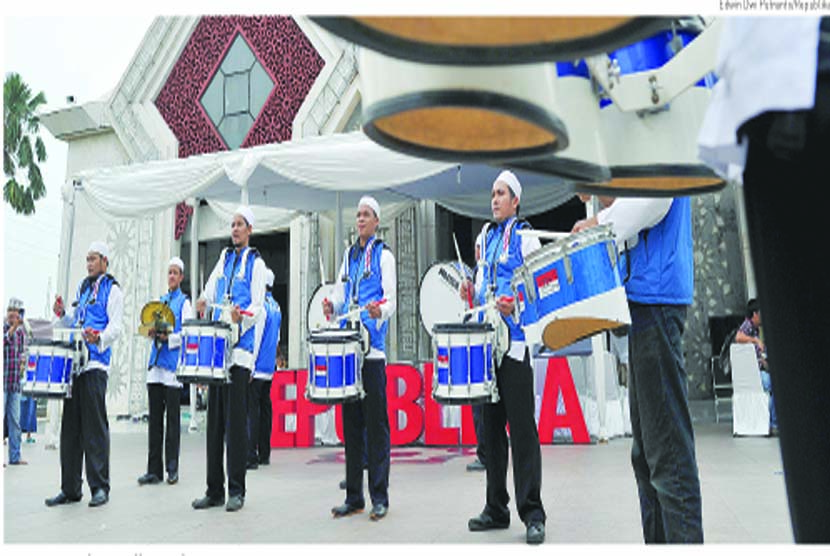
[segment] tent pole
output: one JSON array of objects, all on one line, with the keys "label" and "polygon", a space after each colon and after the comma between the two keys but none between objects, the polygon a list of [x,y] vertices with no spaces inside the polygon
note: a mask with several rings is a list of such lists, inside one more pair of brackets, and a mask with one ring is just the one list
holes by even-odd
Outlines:
[{"label": "tent pole", "polygon": [[336,191],[335,223],[335,246],[334,251],[335,267],[335,273],[334,277],[335,283],[338,279],[337,272],[339,272],[340,266],[342,261],[340,261],[340,255],[343,251],[343,233],[342,202],[342,195],[340,191]]},{"label": "tent pole", "polygon": [[[199,198],[194,198],[193,203],[193,212],[191,217],[190,258],[190,282],[191,300],[195,301],[201,293],[198,289],[199,285],[199,231],[198,232],[200,202]],[[197,414],[197,386],[193,383],[188,386],[189,390],[189,408],[190,418],[188,428],[192,432],[198,431],[199,420]],[[199,318],[197,314],[193,318]]]}]

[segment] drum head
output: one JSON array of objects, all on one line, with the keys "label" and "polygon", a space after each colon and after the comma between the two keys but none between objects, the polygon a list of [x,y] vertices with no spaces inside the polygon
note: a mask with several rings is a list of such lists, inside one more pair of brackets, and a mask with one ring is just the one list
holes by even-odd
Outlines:
[{"label": "drum head", "polygon": [[331,299],[335,283],[328,283],[319,285],[312,296],[307,309],[307,332],[311,332],[330,325],[323,312],[322,303],[325,298]]},{"label": "drum head", "polygon": [[[467,308],[466,303],[458,293],[462,278],[458,262],[437,262],[430,266],[421,280],[419,296],[419,302],[421,321],[427,332],[432,335],[433,326],[437,324],[454,323],[460,323],[463,318],[463,313]],[[472,279],[472,270],[465,265],[463,270],[464,274]]]}]

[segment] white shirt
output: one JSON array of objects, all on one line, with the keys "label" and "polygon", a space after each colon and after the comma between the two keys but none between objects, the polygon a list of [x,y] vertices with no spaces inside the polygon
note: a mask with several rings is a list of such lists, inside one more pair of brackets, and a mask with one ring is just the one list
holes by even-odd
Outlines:
[{"label": "white shirt", "polygon": [[[167,369],[153,365],[148,371],[147,380],[147,384],[162,384],[169,387],[182,387],[182,385],[176,378],[176,373]],[[180,348],[182,343],[182,336],[181,332],[176,332],[168,335],[168,348],[173,349]],[[193,318],[193,312],[192,305],[189,299],[186,298],[182,306],[181,319],[182,322]]]},{"label": "white shirt", "polygon": [[[111,288],[108,296],[106,309],[108,320],[108,324],[100,333],[99,338],[98,349],[103,352],[112,347],[121,334],[122,329],[123,307],[123,294],[119,286],[114,283]],[[86,365],[80,372],[96,369],[106,371],[109,375],[110,365],[99,361],[93,360],[88,358]],[[67,311],[57,322],[64,328],[72,328],[74,319],[74,310],[71,317]]]},{"label": "white shirt", "polygon": [[[240,338],[251,328],[255,326],[260,320],[265,318],[264,304],[266,283],[266,267],[262,257],[255,257],[250,286],[251,290],[251,304],[245,310],[251,312],[252,316],[242,315]],[[215,298],[216,282],[224,273],[224,259],[221,255],[211,273],[200,299],[206,300],[208,304],[214,303]],[[255,362],[253,353],[235,346],[232,353],[231,364],[236,365],[252,370]],[[239,266],[238,275],[245,273],[245,264],[252,260],[247,256]],[[229,257],[232,250],[228,250]]]},{"label": "white shirt", "polygon": [[612,204],[597,213],[597,222],[602,225],[610,225],[616,237],[618,248],[622,248],[627,243],[629,248],[636,244],[639,232],[643,230],[652,228],[665,218],[671,208],[672,198],[616,198]]},{"label": "white shirt", "polygon": [[725,18],[715,71],[720,79],[713,89],[710,103],[699,133],[698,142],[700,159],[726,179],[740,175],[745,164],[746,142],[738,143],[737,132],[740,126],[754,117],[768,111],[793,111],[813,108],[815,94],[820,17],[733,17]]},{"label": "white shirt", "polygon": [[[396,309],[397,290],[396,269],[395,259],[390,250],[382,249],[380,262],[381,274],[382,297],[386,299],[385,303],[379,306],[381,314],[380,318],[375,321],[378,328],[393,315]],[[345,283],[339,278],[347,275],[348,248],[347,249],[337,276],[338,280],[333,288],[331,301],[333,305],[335,315],[344,313],[347,295],[345,289]],[[372,347],[366,357],[368,359],[385,359],[385,351]]]},{"label": "white shirt", "polygon": [[[541,242],[537,236],[521,235],[521,250],[523,260],[526,260],[529,255],[541,247]],[[526,345],[525,341],[517,341],[511,338],[510,347],[506,355],[520,362],[524,360]],[[475,284],[476,297],[480,295],[483,284],[483,273],[479,271],[479,267],[476,267]],[[482,235],[487,226],[485,226],[476,238],[476,244],[481,245]],[[485,256],[485,246],[481,251],[481,256]],[[515,227],[512,233],[517,233]]]}]

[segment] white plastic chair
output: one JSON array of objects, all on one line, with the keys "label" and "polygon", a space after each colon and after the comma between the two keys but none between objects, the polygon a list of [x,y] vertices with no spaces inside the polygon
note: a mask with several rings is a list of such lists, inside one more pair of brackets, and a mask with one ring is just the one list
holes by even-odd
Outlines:
[{"label": "white plastic chair", "polygon": [[769,396],[763,389],[754,347],[752,344],[736,344],[730,345],[730,358],[732,370],[732,376],[733,394],[732,398],[733,428],[733,435],[747,435],[766,436],[769,432]]}]

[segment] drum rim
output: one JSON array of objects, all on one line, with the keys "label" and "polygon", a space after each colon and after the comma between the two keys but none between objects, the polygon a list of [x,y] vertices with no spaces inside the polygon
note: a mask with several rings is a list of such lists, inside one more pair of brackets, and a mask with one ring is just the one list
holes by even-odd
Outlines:
[{"label": "drum rim", "polygon": [[215,328],[230,329],[231,325],[225,322],[220,321],[216,321],[204,319],[188,319],[182,321],[182,328],[189,327],[210,327]]},{"label": "drum rim", "polygon": [[612,177],[611,169],[607,166],[596,164],[582,160],[554,155],[540,157],[532,157],[516,158],[504,163],[506,167],[567,180],[561,187],[574,188],[576,183],[594,183],[603,184],[611,181]]},{"label": "drum rim", "polygon": [[[565,123],[553,113],[522,99],[491,91],[456,89],[445,89],[414,92],[381,100],[363,108],[364,132],[370,139],[392,150],[412,156],[449,162],[489,162],[527,157],[539,157],[565,150],[570,142]],[[539,146],[499,151],[457,151],[414,144],[389,135],[375,125],[376,120],[412,109],[426,107],[484,108],[491,111],[503,113],[524,120],[549,131],[554,135],[554,142]]]},{"label": "drum rim", "polygon": [[39,338],[34,338],[28,341],[27,349],[33,346],[42,346],[63,347],[70,350],[74,350],[75,345],[71,342],[65,342],[58,340],[50,340]]},{"label": "drum rim", "polygon": [[612,51],[647,38],[664,30],[670,24],[671,18],[651,16],[633,17],[627,22],[611,30],[588,37],[584,37],[558,42],[511,46],[457,46],[439,45],[403,38],[380,31],[351,17],[337,16],[312,16],[310,19],[325,29],[349,41],[390,56],[422,63],[441,64],[458,64],[479,66],[490,65],[507,65],[556,61],[579,58]]},{"label": "drum rim", "polygon": [[468,322],[464,323],[438,323],[433,326],[433,335],[445,333],[464,332],[475,332],[479,333],[484,332],[495,332],[495,327],[489,322]]},{"label": "drum rim", "polygon": [[725,188],[728,183],[706,166],[701,164],[652,164],[648,165],[611,166],[612,178],[643,178],[673,176],[671,177],[711,178],[714,182],[707,185],[678,189],[654,189],[646,187],[628,188],[614,186],[613,181],[603,184],[575,184],[576,192],[589,194],[610,195],[618,197],[640,197],[645,196],[659,198],[690,196],[716,192]]},{"label": "drum rim", "polygon": [[[308,333],[307,340],[308,343],[323,344],[342,344],[354,342],[359,343],[363,342],[359,331],[355,330],[341,329],[319,329]],[[311,341],[313,340],[324,340],[322,341]]]}]

